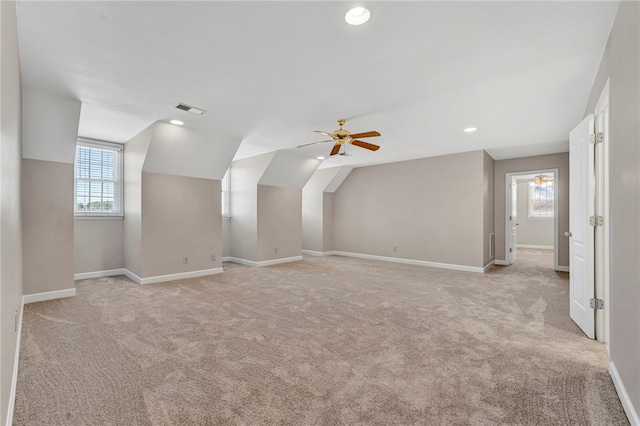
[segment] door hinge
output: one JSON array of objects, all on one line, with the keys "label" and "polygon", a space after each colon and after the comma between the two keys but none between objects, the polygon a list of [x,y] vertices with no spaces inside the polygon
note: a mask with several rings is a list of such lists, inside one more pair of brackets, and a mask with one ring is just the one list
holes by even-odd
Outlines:
[{"label": "door hinge", "polygon": [[594,309],[604,309],[605,305],[604,306],[604,301],[603,299],[593,298],[591,299],[590,300],[590,307]]},{"label": "door hinge", "polygon": [[589,137],[589,143],[591,144],[595,144],[602,143],[604,140],[604,134],[601,132],[597,132],[599,133],[590,134]]},{"label": "door hinge", "polygon": [[602,216],[590,216],[589,220],[590,226],[595,226],[595,227],[604,225],[604,217]]}]

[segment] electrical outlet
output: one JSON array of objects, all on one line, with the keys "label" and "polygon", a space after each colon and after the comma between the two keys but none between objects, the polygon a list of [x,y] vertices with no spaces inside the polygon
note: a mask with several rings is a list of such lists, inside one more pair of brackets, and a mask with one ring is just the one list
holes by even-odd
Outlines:
[{"label": "electrical outlet", "polygon": [[212,253],[211,256],[211,261],[216,261],[217,257],[216,258],[216,253]]},{"label": "electrical outlet", "polygon": [[189,262],[188,257],[186,256],[184,256],[183,261],[184,264],[188,264]]},{"label": "electrical outlet", "polygon": [[278,249],[276,246],[274,249],[274,253],[278,253]]},{"label": "electrical outlet", "polygon": [[393,252],[397,252],[397,246],[394,246],[393,248]]}]

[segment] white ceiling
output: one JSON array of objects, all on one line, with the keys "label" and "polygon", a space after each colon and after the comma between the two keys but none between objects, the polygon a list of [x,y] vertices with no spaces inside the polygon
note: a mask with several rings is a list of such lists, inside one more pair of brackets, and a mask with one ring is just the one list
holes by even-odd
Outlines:
[{"label": "white ceiling", "polygon": [[[354,132],[378,130],[383,136],[367,140],[383,147],[375,153],[349,145],[348,156],[336,156],[324,161],[323,167],[380,163],[485,148],[495,159],[568,151],[568,132],[581,118],[619,2],[560,2],[366,2],[372,16],[367,24],[355,27],[345,24],[344,14],[354,2],[24,2],[17,3],[23,85],[69,95],[82,101],[79,135],[97,139],[125,142],[156,120],[182,119],[188,128],[228,137],[211,143],[227,143],[229,136],[241,141],[236,159],[324,139],[312,130],[336,130],[336,118],[347,118],[346,128]],[[179,101],[208,110],[202,117],[174,109]],[[299,149],[309,156],[328,155],[331,143]],[[464,134],[463,127],[478,126],[477,133]]]}]

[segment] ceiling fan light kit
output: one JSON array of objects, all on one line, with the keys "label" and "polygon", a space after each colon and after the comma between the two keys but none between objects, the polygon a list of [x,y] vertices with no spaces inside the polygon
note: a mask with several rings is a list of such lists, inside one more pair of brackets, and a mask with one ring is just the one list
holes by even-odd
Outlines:
[{"label": "ceiling fan light kit", "polygon": [[339,126],[339,129],[332,132],[320,131],[314,131],[326,136],[330,136],[332,139],[299,145],[298,148],[321,143],[331,142],[335,142],[329,156],[333,156],[339,153],[343,144],[347,143],[366,149],[373,151],[377,151],[380,147],[380,146],[359,140],[361,138],[375,137],[380,136],[380,133],[376,131],[372,131],[353,134],[349,131],[342,128],[345,123],[344,119],[336,120]]}]

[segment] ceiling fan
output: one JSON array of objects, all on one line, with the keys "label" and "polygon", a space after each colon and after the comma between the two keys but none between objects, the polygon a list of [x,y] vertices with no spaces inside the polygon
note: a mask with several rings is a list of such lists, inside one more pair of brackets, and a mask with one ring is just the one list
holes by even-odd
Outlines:
[{"label": "ceiling fan", "polygon": [[359,140],[361,138],[375,137],[380,136],[380,133],[376,131],[372,131],[354,134],[349,131],[342,128],[345,123],[345,119],[336,120],[339,126],[339,129],[332,132],[320,131],[315,130],[315,132],[331,137],[331,139],[299,145],[298,148],[321,143],[331,142],[335,142],[330,154],[332,156],[338,154],[342,145],[346,143],[350,144],[373,151],[377,151],[380,147],[380,146]]},{"label": "ceiling fan", "polygon": [[553,182],[553,177],[549,177],[543,174],[541,174],[536,176],[532,179],[529,181],[538,185],[542,185],[544,183],[549,182]]}]

